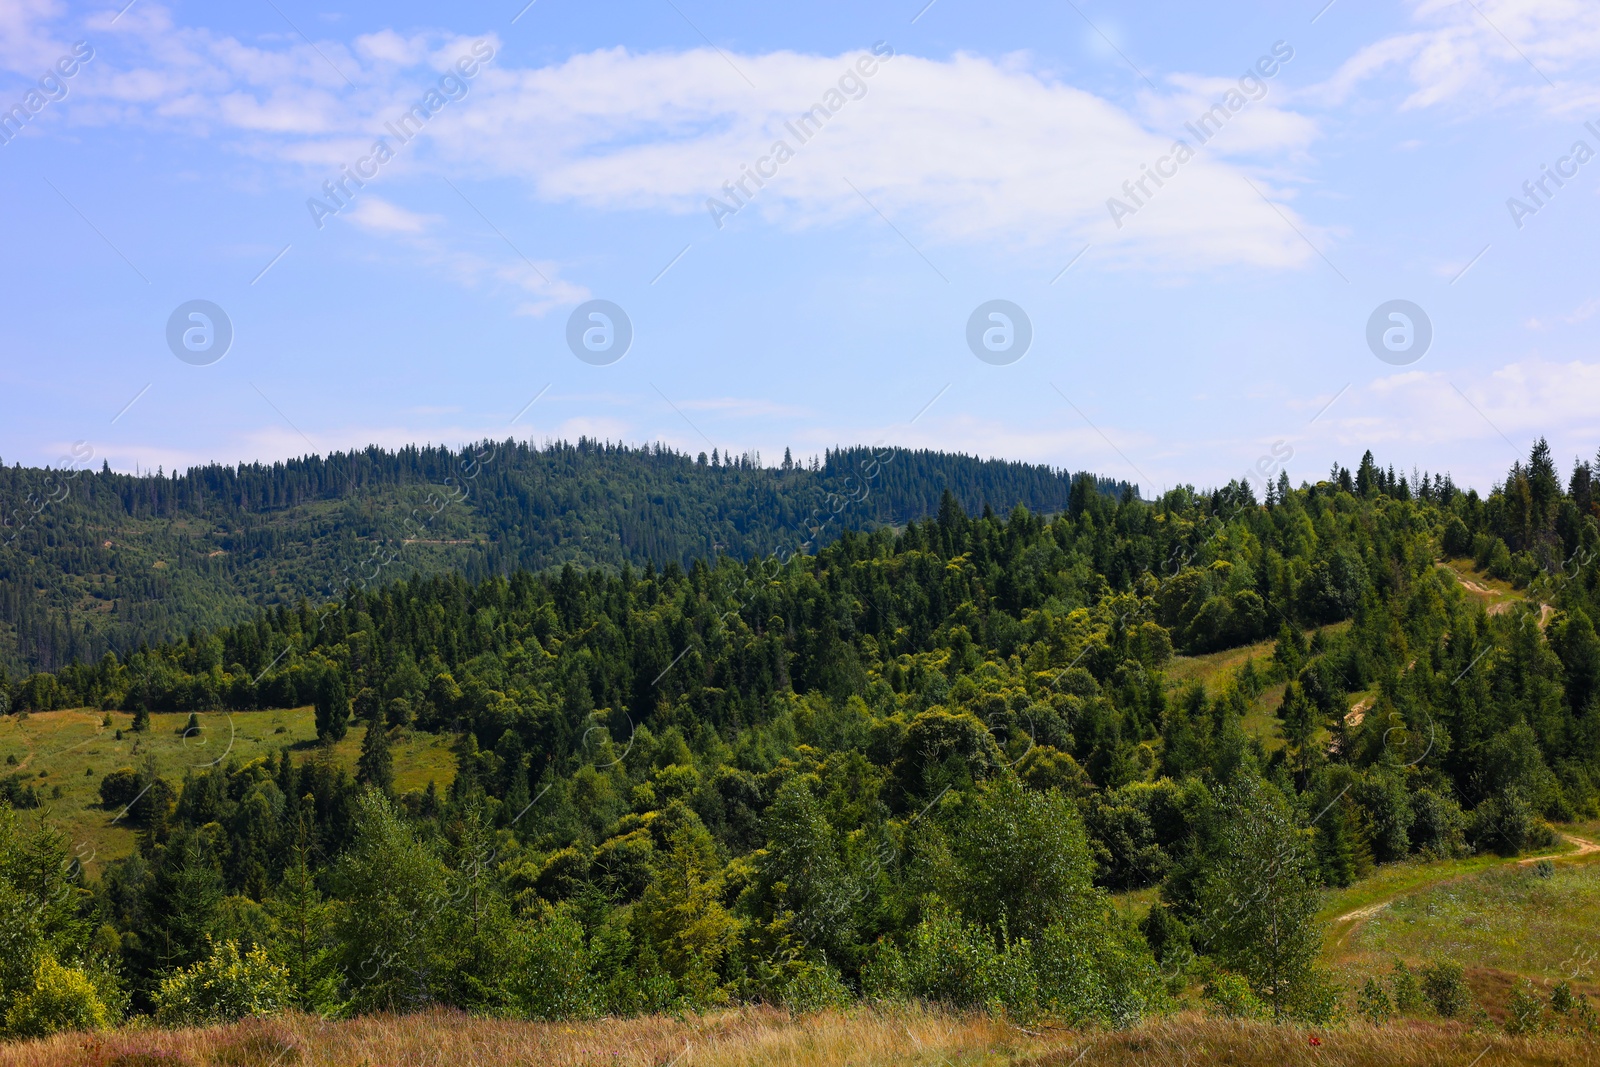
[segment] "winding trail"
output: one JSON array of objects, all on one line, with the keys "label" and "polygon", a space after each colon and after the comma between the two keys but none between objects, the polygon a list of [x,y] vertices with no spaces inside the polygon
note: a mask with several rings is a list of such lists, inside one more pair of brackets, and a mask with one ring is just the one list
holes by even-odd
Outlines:
[{"label": "winding trail", "polygon": [[1527,866],[1543,860],[1560,861],[1600,853],[1600,844],[1572,834],[1562,832],[1558,835],[1575,846],[1573,851],[1532,856],[1506,861],[1502,864],[1475,871],[1450,873],[1436,880],[1398,890],[1385,899],[1350,911],[1332,920],[1334,924],[1350,924],[1338,931],[1333,946],[1337,951],[1343,951],[1362,922],[1383,910],[1399,898],[1417,893],[1443,883],[1472,876],[1503,866]]}]

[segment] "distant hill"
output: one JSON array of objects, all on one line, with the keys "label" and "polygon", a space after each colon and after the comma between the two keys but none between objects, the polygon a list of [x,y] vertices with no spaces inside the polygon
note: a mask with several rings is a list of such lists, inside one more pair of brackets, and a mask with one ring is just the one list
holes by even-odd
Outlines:
[{"label": "distant hill", "polygon": [[[0,466],[0,669],[48,669],[246,619],[259,607],[329,596],[348,581],[387,581],[418,572],[459,571],[472,578],[522,568],[541,570],[562,565],[681,564],[723,553],[742,558],[826,544],[846,528],[866,529],[934,515],[946,489],[970,513],[1024,506],[1040,514],[1066,510],[1076,475],[1063,469],[922,450],[850,448],[831,451],[813,465],[762,466],[758,456],[699,458],[658,446],[636,448],[582,439],[539,447],[508,440],[463,448],[417,447],[356,451],[268,464],[210,465],[167,476]],[[1098,492],[1120,496],[1137,490],[1126,483],[1090,475]]]}]

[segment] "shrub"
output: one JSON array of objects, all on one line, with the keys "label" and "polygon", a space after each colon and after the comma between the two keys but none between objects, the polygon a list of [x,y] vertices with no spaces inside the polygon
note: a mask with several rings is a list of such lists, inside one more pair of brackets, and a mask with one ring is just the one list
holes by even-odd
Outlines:
[{"label": "shrub", "polygon": [[1374,978],[1369,976],[1365,980],[1357,998],[1357,1008],[1360,1014],[1374,1025],[1380,1025],[1387,1021],[1394,1013],[1394,1005],[1380,983]]},{"label": "shrub", "polygon": [[35,969],[31,988],[15,1001],[5,1017],[5,1031],[18,1036],[43,1036],[65,1030],[90,1030],[103,1028],[109,1024],[109,1013],[88,976],[82,970],[62,966],[53,957],[43,956]]},{"label": "shrub", "polygon": [[1270,1016],[1270,1009],[1253,993],[1247,980],[1241,976],[1227,972],[1220,972],[1203,987],[1203,996],[1207,1009],[1210,1013],[1232,1018],[1247,1018],[1262,1019]]},{"label": "shrub", "polygon": [[869,996],[893,1000],[924,999],[959,1008],[1000,1009],[1023,1019],[1036,1013],[1038,998],[1037,981],[1028,958],[1026,941],[999,948],[992,937],[980,924],[964,921],[944,907],[935,907],[911,932],[904,950],[891,942],[881,942],[878,951],[863,972],[863,986]]},{"label": "shrub", "polygon": [[215,1022],[231,1022],[245,1017],[270,1015],[287,1008],[292,998],[287,969],[272,962],[260,946],[241,957],[237,941],[227,940],[213,946],[209,957],[166,978],[155,995],[158,1021],[164,1025],[203,1025]]},{"label": "shrub", "polygon": [[791,1012],[810,1012],[830,1008],[841,1008],[849,1003],[850,994],[837,970],[825,964],[797,961],[797,965],[790,969],[777,990],[779,1002]]},{"label": "shrub", "polygon": [[103,807],[107,809],[120,809],[132,803],[140,791],[139,775],[132,767],[125,767],[106,774],[100,782],[99,791]]},{"label": "shrub", "polygon": [[1554,866],[1551,860],[1547,859],[1540,859],[1534,863],[1532,869],[1534,876],[1543,879],[1548,879],[1554,876]]},{"label": "shrub", "polygon": [[1507,1034],[1522,1035],[1534,1033],[1543,1028],[1543,1006],[1535,993],[1531,980],[1523,979],[1513,990],[1508,1001],[1505,1027]]},{"label": "shrub", "polygon": [[520,964],[511,983],[512,998],[518,1010],[530,1018],[547,1020],[591,1017],[597,1013],[597,994],[590,977],[590,955],[584,941],[582,927],[573,916],[570,906],[562,906],[551,910],[542,921],[518,923],[514,953]]},{"label": "shrub", "polygon": [[1415,1013],[1423,1007],[1424,1001],[1420,985],[1415,974],[1407,967],[1403,960],[1396,959],[1391,979],[1394,1004],[1398,1013]]},{"label": "shrub", "polygon": [[1452,1018],[1461,1014],[1469,1003],[1469,994],[1461,965],[1447,961],[1441,961],[1426,967],[1422,970],[1422,984],[1424,996],[1441,1017]]},{"label": "shrub", "polygon": [[[1165,1000],[1161,975],[1144,939],[1132,925],[1107,916],[1090,914],[1071,922],[1056,922],[1041,933],[1031,952],[1033,968],[1038,977],[1041,1004],[1053,1015],[1078,1025],[1092,1020],[1116,1027],[1133,1026]],[[1175,948],[1167,958],[1176,964],[1181,958]]]}]

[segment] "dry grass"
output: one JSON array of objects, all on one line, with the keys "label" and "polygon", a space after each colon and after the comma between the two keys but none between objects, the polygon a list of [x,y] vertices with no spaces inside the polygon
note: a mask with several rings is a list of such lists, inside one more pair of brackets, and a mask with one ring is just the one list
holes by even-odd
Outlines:
[{"label": "dry grass", "polygon": [[1030,1035],[984,1017],[961,1017],[926,1011],[825,1013],[797,1018],[773,1009],[748,1009],[680,1019],[658,1016],[587,1023],[534,1023],[478,1019],[446,1011],[330,1022],[302,1015],[203,1030],[130,1032],[112,1035],[77,1035],[0,1047],[0,1067],[93,1064],[99,1067],[150,1067],[176,1065],[245,1067],[510,1064],[628,1067],[731,1067],[738,1064],[807,1067],[1008,1063],[1046,1053],[1062,1042]]},{"label": "dry grass", "polygon": [[1363,1025],[1324,1029],[1222,1020],[1186,1012],[1124,1032],[1076,1032],[1052,1028],[1023,1030],[982,1016],[960,1016],[920,1010],[831,1012],[795,1017],[773,1009],[754,1008],[680,1019],[659,1016],[578,1024],[494,1021],[441,1012],[329,1022],[304,1015],[180,1032],[139,1031],[0,1045],[0,1067],[58,1067],[78,1063],[104,1067],[247,1067],[419,1065],[532,1065],[556,1067],[877,1067],[909,1065],[1069,1067],[1077,1063],[1097,1067],[1207,1064],[1268,1065],[1314,1062],[1339,1065],[1393,1064],[1462,1067],[1478,1061],[1600,1067],[1600,1046],[1591,1040],[1549,1037],[1527,1040],[1477,1032],[1462,1024],[1409,1022],[1377,1030]]},{"label": "dry grass", "polygon": [[1082,1067],[1141,1067],[1225,1064],[1241,1067],[1314,1063],[1338,1067],[1366,1067],[1370,1065],[1402,1065],[1420,1067],[1464,1067],[1513,1063],[1586,1067],[1600,1064],[1600,1045],[1591,1039],[1547,1037],[1523,1039],[1475,1031],[1463,1024],[1410,1021],[1380,1028],[1358,1025],[1329,1029],[1271,1025],[1180,1014],[1128,1032],[1081,1036],[1064,1047],[1027,1062],[1043,1067],[1069,1067],[1082,1054]]}]

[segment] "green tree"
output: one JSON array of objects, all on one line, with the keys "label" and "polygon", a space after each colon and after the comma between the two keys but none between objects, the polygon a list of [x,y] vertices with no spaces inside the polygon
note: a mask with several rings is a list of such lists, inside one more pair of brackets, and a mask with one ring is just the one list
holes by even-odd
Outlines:
[{"label": "green tree", "polygon": [[1034,938],[1052,923],[1075,918],[1094,905],[1097,895],[1093,887],[1094,869],[1082,820],[1073,801],[1058,791],[1041,793],[1025,790],[1012,774],[991,781],[969,797],[949,826],[935,879],[942,896],[954,903],[962,915],[998,932],[1003,926],[1013,937]]},{"label": "green tree", "polygon": [[332,877],[342,902],[335,928],[338,958],[352,1007],[361,1011],[414,1009],[443,1000],[450,987],[454,952],[446,920],[452,919],[448,869],[426,844],[419,840],[389,799],[380,792],[367,792],[356,801],[353,842],[336,864]]},{"label": "green tree", "polygon": [[330,668],[324,672],[316,694],[315,707],[315,718],[318,739],[337,742],[343,739],[347,731],[350,712],[350,702],[344,681],[337,669]]},{"label": "green tree", "polygon": [[388,737],[384,711],[381,706],[377,706],[368,720],[357,768],[357,781],[386,793],[392,792],[394,779],[394,766]]},{"label": "green tree", "polygon": [[[336,967],[331,943],[334,905],[324,899],[317,886],[312,866],[307,823],[302,813],[295,843],[291,848],[291,860],[277,889],[264,903],[275,924],[277,933],[276,957],[284,961],[291,998],[294,1005],[307,1012],[326,1012],[336,1009],[340,975]],[[307,808],[314,802],[314,797],[305,797]]]},{"label": "green tree", "polygon": [[796,775],[782,785],[766,815],[767,846],[760,862],[752,899],[759,900],[760,917],[769,922],[772,935],[791,937],[798,947],[822,953],[838,965],[851,961],[857,946],[851,911],[866,889],[857,885],[845,863],[834,832],[813,792],[819,781],[812,775]]},{"label": "green tree", "polygon": [[666,851],[659,856],[652,879],[636,909],[637,923],[670,974],[697,996],[705,999],[715,992],[716,970],[736,942],[741,924],[722,904],[724,885],[722,869],[712,837],[697,815],[678,801],[664,815],[673,821]]},{"label": "green tree", "polygon": [[1199,890],[1200,919],[1197,927],[1203,948],[1225,968],[1246,977],[1257,994],[1281,1015],[1294,1009],[1315,993],[1316,977],[1312,969],[1321,945],[1322,931],[1315,918],[1319,900],[1315,861],[1292,808],[1271,784],[1242,772],[1224,795],[1219,814],[1221,820],[1214,851],[1207,859]]}]

